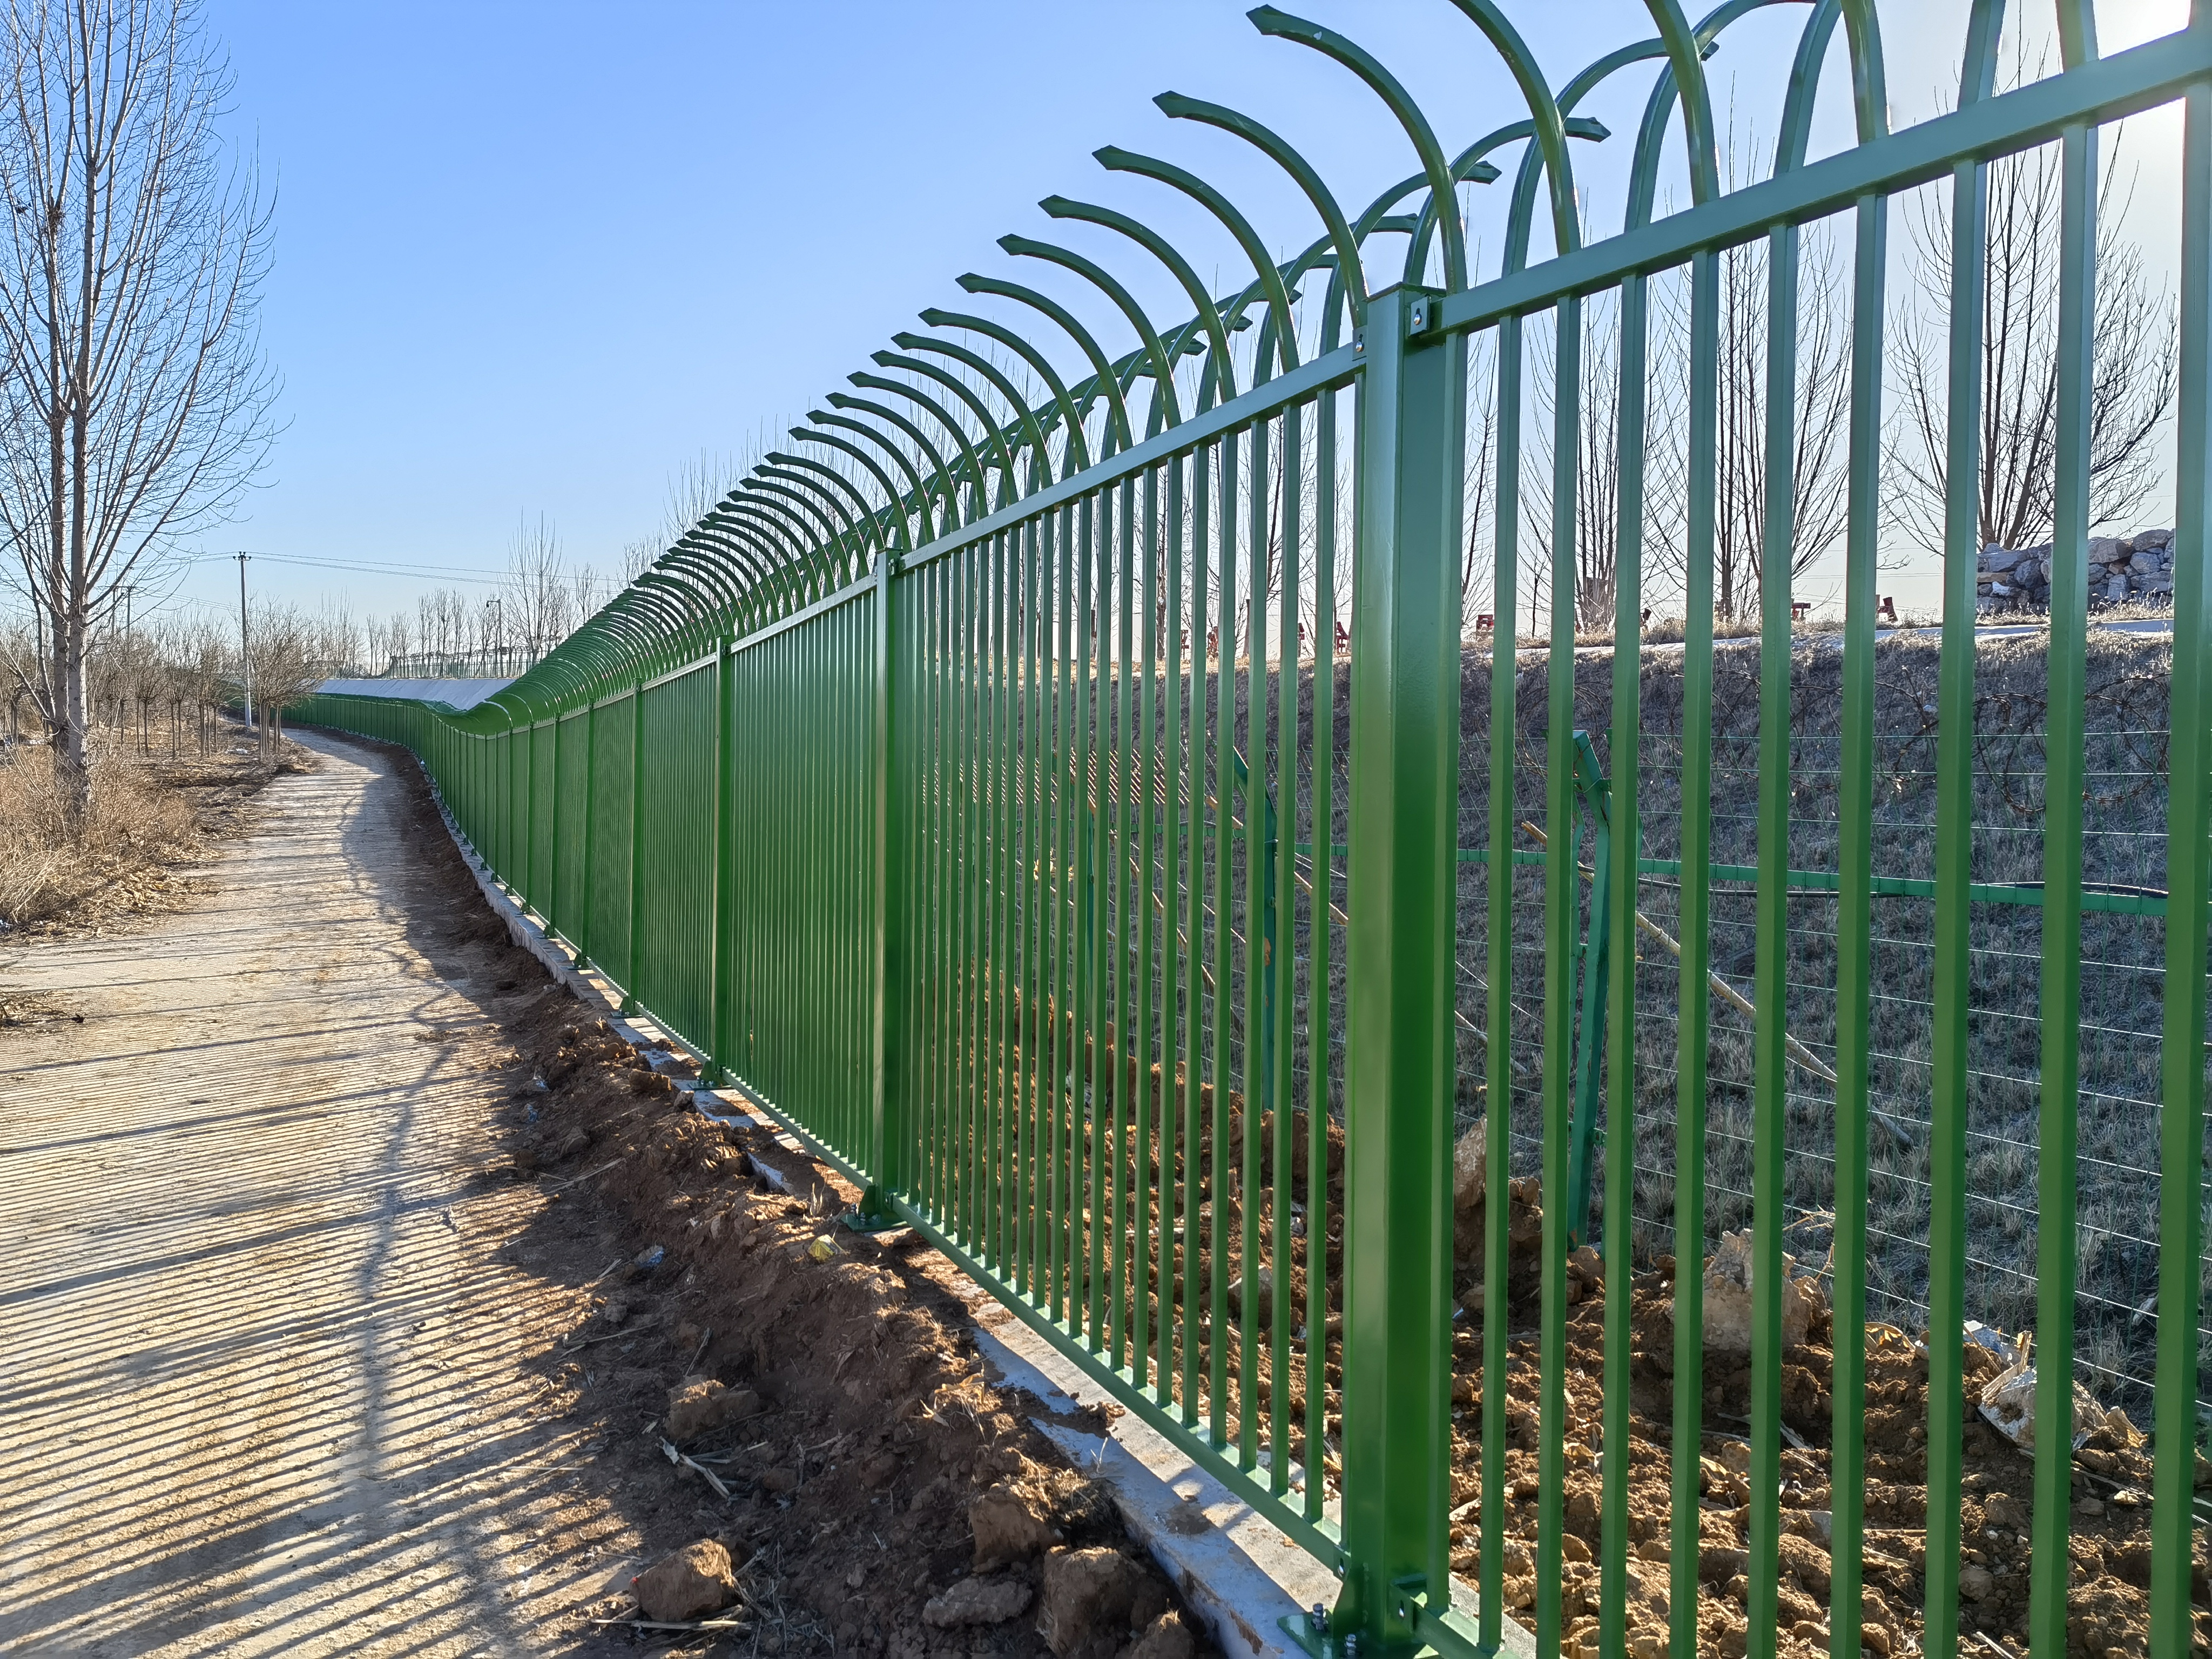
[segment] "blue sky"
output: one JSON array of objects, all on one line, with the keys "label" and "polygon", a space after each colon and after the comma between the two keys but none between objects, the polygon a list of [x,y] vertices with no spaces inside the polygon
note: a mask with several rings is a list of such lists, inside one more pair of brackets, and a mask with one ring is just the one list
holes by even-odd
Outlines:
[{"label": "blue sky", "polygon": [[[504,4],[210,0],[208,21],[229,48],[237,79],[230,128],[276,187],[276,236],[264,313],[264,344],[283,381],[282,438],[237,522],[205,537],[205,550],[430,565],[457,576],[496,569],[521,515],[550,517],[570,555],[613,564],[622,544],[657,528],[671,471],[702,450],[729,453],[780,432],[927,305],[951,303],[961,270],[1007,269],[993,241],[1008,229],[1044,234],[1036,199],[1057,190],[1140,210],[1227,280],[1243,269],[1224,236],[1193,223],[1159,186],[1102,173],[1089,152],[1110,141],[1182,160],[1220,182],[1285,246],[1312,234],[1310,212],[1232,138],[1164,119],[1147,100],[1169,88],[1244,107],[1300,144],[1347,198],[1413,171],[1411,153],[1370,94],[1316,54],[1255,33],[1238,3],[1121,3]],[[1444,0],[1315,0],[1297,9],[1360,40],[1401,75],[1454,144],[1510,117],[1517,99],[1479,35]],[[1650,32],[1639,0],[1508,0],[1555,82],[1604,47]],[[1886,6],[1897,119],[1911,119],[1954,74],[1964,1]],[[1739,24],[1712,72],[1753,123],[1766,121],[1803,9],[1789,5]],[[423,582],[385,574],[289,568],[264,561],[252,570],[257,592],[308,602],[342,597],[356,611],[410,606]],[[2108,51],[2179,23],[2182,0],[2101,6]],[[208,562],[185,573],[173,604],[234,606],[236,567]],[[2138,216],[2155,218],[2173,143],[2148,142]],[[1601,118],[1627,131],[1649,78],[1632,75]],[[1841,143],[1842,100],[1829,95],[1817,149]],[[1592,215],[1606,213],[1602,171],[1592,172]]]}]

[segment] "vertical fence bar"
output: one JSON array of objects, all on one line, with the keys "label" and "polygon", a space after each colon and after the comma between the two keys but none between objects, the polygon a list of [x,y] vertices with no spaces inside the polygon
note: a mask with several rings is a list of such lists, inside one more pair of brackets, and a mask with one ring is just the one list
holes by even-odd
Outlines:
[{"label": "vertical fence bar", "polygon": [[1609,811],[1613,845],[1608,892],[1592,891],[1592,907],[1609,906],[1611,938],[1620,942],[1610,953],[1605,1126],[1604,1295],[1605,1322],[1601,1488],[1600,1645],[1602,1651],[1624,1651],[1626,1634],[1631,1353],[1632,1190],[1634,1176],[1637,863],[1640,837],[1641,631],[1645,400],[1648,349],[1648,278],[1631,277],[1622,287],[1616,445],[1618,479]]},{"label": "vertical fence bar", "polygon": [[871,791],[867,827],[872,896],[869,1063],[869,1166],[873,1180],[863,1200],[862,1212],[872,1225],[891,1219],[888,1194],[908,1189],[912,1128],[900,1059],[903,1045],[894,1046],[895,1011],[903,1006],[907,927],[904,877],[906,841],[900,758],[905,735],[897,725],[897,686],[902,664],[899,656],[896,607],[901,587],[895,556],[884,554],[878,561],[873,604],[869,754]]},{"label": "vertical fence bar", "polygon": [[1043,1154],[1043,1133],[1049,1074],[1050,1031],[1047,1018],[1045,954],[1051,934],[1043,897],[1049,890],[1043,789],[1050,753],[1044,735],[1043,647],[1047,636],[1042,526],[1033,520],[1021,531],[1024,576],[1022,704],[1024,728],[1020,788],[1023,818],[1023,967],[1021,1011],[1024,1138],[1021,1174],[1025,1207],[1018,1290],[1033,1302],[1038,1295],[1038,1266],[1045,1208],[1037,1195],[1048,1167]]},{"label": "vertical fence bar", "polygon": [[1198,1324],[1192,1310],[1200,1288],[1198,1254],[1207,1131],[1202,1118],[1207,1003],[1203,902],[1206,878],[1207,792],[1205,786],[1206,742],[1207,573],[1214,451],[1202,447],[1191,460],[1193,507],[1188,637],[1188,740],[1181,785],[1180,824],[1186,848],[1185,950],[1189,963],[1182,1057],[1184,1071],[1182,1243],[1183,1283],[1176,1314],[1182,1338],[1182,1420],[1188,1426],[1198,1423]]},{"label": "vertical fence bar", "polygon": [[1580,422],[1582,305],[1571,296],[1555,306],[1555,355],[1550,647],[1546,659],[1547,721],[1542,1141],[1544,1205],[1540,1316],[1540,1437],[1535,1638],[1540,1652],[1556,1651],[1561,1627],[1562,1584],[1557,1568],[1563,1546],[1566,1429],[1565,1351],[1565,1256],[1568,1230],[1583,1224],[1568,1216],[1567,1179],[1573,1082],[1574,960],[1579,920],[1574,769],[1574,714],[1577,496]]},{"label": "vertical fence bar", "polygon": [[710,976],[708,999],[709,1054],[702,1079],[720,1085],[735,1080],[735,1000],[732,988],[735,939],[735,830],[732,797],[737,783],[732,750],[738,717],[736,704],[736,665],[732,639],[717,641],[714,683],[714,706],[711,863],[713,932],[709,952]]},{"label": "vertical fence bar", "polygon": [[[1326,1492],[1327,1257],[1328,1230],[1328,1151],[1334,1030],[1332,945],[1334,936],[1334,801],[1335,708],[1337,394],[1327,393],[1317,407],[1315,531],[1315,679],[1312,723],[1312,915],[1309,973],[1309,1105],[1305,1258],[1307,1288],[1303,1379],[1307,1396],[1304,1437],[1305,1478],[1304,1514],[1310,1522],[1322,1516]],[[1289,1295],[1286,1272],[1280,1294]]]},{"label": "vertical fence bar", "polygon": [[1686,485],[1680,833],[1682,862],[1675,1109],[1673,1477],[1670,1516],[1670,1645],[1679,1654],[1693,1654],[1697,1647],[1703,1407],[1703,1255],[1708,1047],[1711,820],[1713,648],[1720,254],[1709,247],[1692,256]]},{"label": "vertical fence bar", "polygon": [[1836,1165],[1833,1241],[1831,1632],[1833,1654],[1850,1659],[1860,1650],[1864,1498],[1865,1321],[1871,985],[1871,916],[1877,544],[1881,520],[1882,305],[1887,258],[1887,201],[1874,195],[1860,199],[1856,219],[1843,684],[1839,721]]},{"label": "vertical fence bar", "polygon": [[[2182,182],[2179,392],[2177,406],[2177,516],[2167,844],[2169,894],[2166,936],[2159,1200],[2160,1255],[2155,1382],[2151,1651],[2179,1654],[2192,1644],[2193,1484],[2197,1446],[2202,1288],[2208,878],[2208,830],[2212,828],[2212,584],[2208,581],[2206,513],[2212,508],[2212,83],[2198,82],[2185,94]],[[2191,33],[2212,31],[2212,9],[2199,4],[2192,13]]]},{"label": "vertical fence bar", "polygon": [[1255,1468],[1258,1454],[1256,1319],[1263,1128],[1269,1101],[1268,1063],[1273,1053],[1264,1025],[1268,969],[1264,953],[1264,837],[1267,834],[1266,606],[1268,583],[1267,422],[1250,427],[1246,599],[1242,840],[1243,943],[1240,1012],[1243,1110],[1237,1190],[1240,1225],[1237,1253],[1241,1287],[1237,1306],[1238,1454],[1240,1468]]},{"label": "vertical fence bar", "polygon": [[[1514,891],[1510,853],[1516,832],[1515,792],[1517,731],[1517,593],[1523,321],[1517,314],[1503,319],[1498,327],[1492,631],[1486,887],[1485,1212],[1484,1339],[1479,1569],[1480,1639],[1493,1649],[1502,1640],[1505,1460],[1508,1417],[1508,1241],[1510,1133]],[[1347,1165],[1349,1159],[1350,1056],[1347,1053]],[[1354,544],[1355,584],[1362,550]],[[1356,895],[1349,895],[1355,921],[1359,915]]]},{"label": "vertical fence bar", "polygon": [[1765,484],[1759,580],[1761,617],[1758,776],[1753,1126],[1753,1225],[1751,1313],[1749,1650],[1761,1657],[1773,1654],[1778,1639],[1783,1286],[1787,1101],[1785,1042],[1789,972],[1789,856],[1791,789],[1792,565],[1796,556],[1795,516],[1797,379],[1798,230],[1785,225],[1768,235]]},{"label": "vertical fence bar", "polygon": [[1348,1570],[1330,1629],[1381,1644],[1409,1640],[1412,1622],[1396,1585],[1414,1577],[1440,1599],[1447,1587],[1429,1580],[1449,1499],[1449,1134],[1454,1085],[1452,1030],[1459,690],[1459,541],[1462,494],[1466,346],[1464,336],[1418,337],[1434,311],[1434,296],[1400,288],[1370,300],[1363,338],[1366,371],[1359,389],[1360,495],[1355,569],[1346,1206],[1345,1352],[1360,1357],[1344,1374],[1342,1527]]},{"label": "vertical fence bar", "polygon": [[[1157,738],[1158,712],[1158,654],[1159,469],[1148,466],[1143,476],[1141,533],[1136,542],[1143,571],[1138,599],[1140,620],[1138,652],[1143,677],[1139,697],[1136,842],[1141,866],[1133,893],[1136,977],[1135,1048],[1128,1063],[1135,1079],[1134,1206],[1131,1237],[1133,1248],[1130,1368],[1139,1389],[1146,1385],[1152,1361],[1152,1231],[1155,1220],[1153,1167],[1156,1103],[1164,1087],[1153,1085],[1152,1056],[1162,1054],[1155,1033],[1155,902],[1158,891]],[[1163,1161],[1161,1181],[1169,1178]]]},{"label": "vertical fence bar", "polygon": [[1163,697],[1159,787],[1165,819],[1160,861],[1161,940],[1159,1135],[1160,1139],[1159,1255],[1160,1295],[1155,1340],[1158,1368],[1154,1399],[1164,1408],[1175,1398],[1175,1344],[1183,1291],[1176,1243],[1188,1216],[1178,1202],[1183,1182],[1177,1160],[1188,1152],[1177,1134],[1180,1070],[1188,1051],[1184,1038],[1188,1027],[1184,1001],[1189,988],[1182,971],[1188,956],[1188,939],[1179,936],[1180,908],[1177,902],[1184,871],[1186,815],[1182,799],[1183,769],[1183,481],[1187,461],[1178,457],[1166,463],[1165,522],[1158,557],[1164,562],[1160,677]]},{"label": "vertical fence bar", "polygon": [[[1273,1166],[1270,1188],[1272,1291],[1267,1299],[1270,1393],[1270,1487],[1278,1496],[1288,1492],[1291,1467],[1290,1359],[1294,1159],[1293,1103],[1296,877],[1300,596],[1298,567],[1302,539],[1299,483],[1303,477],[1301,408],[1294,404],[1282,414],[1280,534],[1277,539],[1279,608],[1275,694],[1276,803],[1268,828],[1274,923],[1270,939],[1269,1113],[1273,1122]],[[1255,765],[1264,768],[1264,750],[1256,750]],[[1309,1093],[1309,1115],[1319,1109]],[[1257,1276],[1248,1269],[1248,1286]],[[1317,846],[1328,839],[1317,832]]]},{"label": "vertical fence bar", "polygon": [[641,674],[633,687],[630,798],[630,828],[628,878],[629,892],[628,951],[621,1012],[628,1013],[641,1007],[640,976],[645,928],[641,925],[644,860],[641,845],[644,823],[645,705],[645,677]]},{"label": "vertical fence bar", "polygon": [[1129,1209],[1132,1150],[1128,1143],[1132,1104],[1130,1091],[1140,1046],[1131,1027],[1137,1000],[1130,907],[1133,901],[1131,820],[1134,717],[1135,498],[1133,482],[1126,477],[1119,487],[1115,543],[1118,600],[1114,719],[1114,809],[1111,823],[1112,987],[1110,1224],[1111,1238],[1108,1355],[1117,1370],[1123,1364],[1129,1333],[1129,1267],[1138,1256],[1126,1227]]},{"label": "vertical fence bar", "polygon": [[[1966,1243],[1966,1177],[1971,954],[1969,897],[1972,863],[1972,808],[1982,370],[1985,289],[1986,167],[1967,160],[1952,168],[1950,303],[1946,447],[1943,610],[1939,665],[1929,1178],[1929,1332],[1925,1650],[1931,1659],[1952,1659],[1958,1644],[1961,1525],[1956,1501],[1961,1477],[1964,1385],[1961,1350]],[[1994,60],[1996,20],[1990,8],[1977,7],[1976,21],[1985,38],[1969,43],[1961,102],[1972,100]]]},{"label": "vertical fence bar", "polygon": [[2090,398],[2094,371],[2094,314],[2096,269],[2096,132],[2076,124],[2062,135],[2057,413],[2043,828],[2045,870],[2040,993],[2040,1104],[2038,1142],[2037,1342],[2044,1358],[2037,1374],[2029,1637],[2034,1659],[2065,1659],[2072,1483],[2074,1318],[2077,1262],[2075,1225],[2080,1039],[2088,511],[2090,477]]}]

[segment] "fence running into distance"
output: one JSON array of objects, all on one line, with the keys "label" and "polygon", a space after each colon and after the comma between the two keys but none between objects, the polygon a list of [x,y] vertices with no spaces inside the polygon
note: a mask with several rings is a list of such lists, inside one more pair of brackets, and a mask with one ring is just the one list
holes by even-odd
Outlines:
[{"label": "fence running into distance", "polygon": [[[1252,20],[1267,34],[1315,49],[1357,78],[1403,130],[1419,169],[1350,212],[1279,135],[1232,111],[1170,94],[1168,115],[1211,124],[1255,145],[1296,183],[1319,221],[1317,239],[1279,264],[1224,195],[1178,166],[1117,149],[1102,162],[1183,192],[1244,249],[1252,282],[1224,296],[1167,240],[1126,213],[1059,197],[1043,205],[1165,266],[1188,319],[1159,327],[1105,265],[1064,247],[1009,236],[1009,252],[1060,266],[1127,320],[1137,343],[1115,356],[1073,309],[1005,279],[965,277],[1000,313],[1042,314],[1051,352],[994,316],[927,311],[632,586],[502,695],[464,714],[432,704],[311,699],[301,718],[410,744],[476,849],[561,938],[866,1189],[861,1223],[911,1224],[1342,1577],[1320,1646],[1493,1650],[1502,1640],[1509,1182],[1516,1137],[1534,1137],[1544,1193],[1566,1189],[1577,1078],[1601,1093],[1604,1288],[1597,1650],[1625,1652],[1631,1547],[1630,1206],[1639,1047],[1653,1042],[1652,963],[1614,950],[1606,969],[1603,1049],[1572,1066],[1584,912],[1573,727],[1584,307],[1601,297],[1618,314],[1618,648],[1611,656],[1607,809],[1619,847],[1588,909],[1634,939],[1650,838],[1639,817],[1644,514],[1653,283],[1688,295],[1680,734],[1668,764],[1679,951],[1670,1051],[1674,1236],[1703,1239],[1716,851],[1713,611],[1719,261],[1758,245],[1769,287],[1754,860],[1717,878],[1749,908],[1752,1275],[1747,1563],[1752,1653],[1776,1651],[1790,870],[1793,386],[1801,228],[1848,220],[1855,238],[1839,707],[1822,766],[1832,793],[1833,1419],[1832,1644],[1856,1656],[1861,1613],[1875,869],[1877,495],[1890,198],[1948,184],[1948,482],[1926,890],[1933,903],[1926,1103],[1926,1306],[1931,1331],[1957,1332],[1966,1307],[1971,984],[1978,874],[1971,799],[1986,176],[1999,158],[2055,144],[2062,170],[2034,1237],[2038,1352],[2069,1354],[2075,1255],[2089,469],[2099,127],[2179,100],[2185,108],[2157,1237],[2151,1651],[2191,1645],[2210,737],[2204,514],[2212,469],[2212,20],[2123,52],[2100,55],[2087,0],[2057,6],[2063,66],[1999,94],[2001,5],[1973,0],[1956,106],[1896,132],[1872,0],[1821,0],[1803,21],[1771,170],[1724,189],[1703,64],[1717,36],[1761,0],[1733,0],[1693,25],[1673,0],[1649,0],[1651,33],[1553,89],[1493,0],[1453,0],[1519,88],[1526,112],[1454,153],[1382,64],[1332,31],[1267,8]],[[1534,1607],[1542,1651],[1562,1638],[1569,1206],[1545,1204],[1535,1315],[1540,1376]],[[1967,1411],[1959,1345],[1936,1340],[1928,1356],[1924,1651],[1959,1650],[1961,1437]],[[1696,1650],[1703,1411],[1700,1276],[1675,1275],[1670,1464],[1671,1651]],[[2033,1652],[2065,1653],[2069,1515],[2069,1367],[2042,1366],[2032,1528]],[[1651,79],[1619,234],[1584,240],[1571,155],[1606,131],[1576,110],[1601,83],[1639,64]],[[1549,420],[1549,668],[1542,720],[1522,723],[1523,416]],[[1497,369],[1485,538],[1494,634],[1471,653],[1462,643],[1469,349],[1483,336]],[[1534,1120],[1486,1115],[1481,1297],[1455,1285],[1454,1125],[1462,1109],[1534,1090]],[[1462,187],[1514,173],[1496,274],[1471,280]],[[1847,68],[1856,143],[1807,159],[1821,67]],[[1530,339],[1549,337],[1549,405],[1524,410]],[[1692,204],[1655,214],[1662,152],[1685,170]],[[1449,1605],[1455,1522],[1480,1609]],[[1516,847],[1522,874],[1492,880],[1487,850]],[[1547,212],[1557,256],[1530,262],[1533,228]],[[1480,1441],[1455,1470],[1455,1368],[1463,1431]],[[1462,730],[1463,664],[1480,672]]]}]

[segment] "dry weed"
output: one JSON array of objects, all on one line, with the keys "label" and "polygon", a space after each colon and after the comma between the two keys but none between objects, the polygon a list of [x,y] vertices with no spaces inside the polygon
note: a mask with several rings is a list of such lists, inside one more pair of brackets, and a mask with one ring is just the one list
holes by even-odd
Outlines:
[{"label": "dry weed", "polygon": [[[147,872],[171,866],[197,851],[210,829],[201,809],[207,783],[204,764],[190,771],[144,762],[114,750],[94,750],[92,815],[81,840],[67,835],[46,750],[37,747],[16,751],[10,763],[0,765],[0,921],[11,930],[80,920]],[[269,774],[257,766],[251,779],[227,767],[221,782],[258,787]]]}]

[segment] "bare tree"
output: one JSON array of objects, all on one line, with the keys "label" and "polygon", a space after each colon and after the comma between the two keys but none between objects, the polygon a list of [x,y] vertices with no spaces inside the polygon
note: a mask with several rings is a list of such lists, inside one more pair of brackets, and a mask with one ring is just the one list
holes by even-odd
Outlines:
[{"label": "bare tree", "polygon": [[519,638],[525,668],[552,649],[574,628],[574,594],[562,562],[557,533],[550,520],[541,514],[533,524],[526,518],[520,521],[509,550],[507,576],[501,586],[500,612],[503,634]]},{"label": "bare tree", "polygon": [[[1770,244],[1761,241],[1729,248],[1719,256],[1714,600],[1717,615],[1732,619],[1757,614],[1763,593],[1762,561],[1767,503],[1768,357],[1771,328]],[[1850,397],[1849,308],[1833,240],[1826,224],[1816,224],[1800,232],[1797,277],[1796,406],[1792,413],[1791,577],[1799,576],[1840,541],[1847,526],[1849,415]],[[1675,287],[1674,355],[1686,363],[1689,328],[1687,283]]]},{"label": "bare tree", "polygon": [[52,735],[57,789],[71,833],[81,833],[89,805],[85,669],[89,632],[119,587],[186,535],[223,517],[266,456],[273,383],[259,356],[255,312],[270,220],[254,168],[229,167],[216,122],[231,85],[227,64],[203,31],[198,0],[15,0],[0,35],[0,182],[10,210],[0,232],[0,516],[33,618],[37,660],[33,693]]},{"label": "bare tree", "polygon": [[[1989,172],[1978,540],[2015,549],[2049,540],[2053,521],[2056,464],[2061,181],[2057,147],[2048,145],[1996,161]],[[2116,143],[2100,187],[2094,357],[2089,398],[2090,523],[2093,529],[2119,523],[2140,510],[2159,484],[2158,433],[2175,399],[2179,313],[2170,295],[2153,291],[2138,247],[2118,234],[2126,210]],[[1946,483],[1947,343],[1952,244],[1945,204],[1923,198],[1911,221],[1913,285],[1893,325],[1890,374],[1902,404],[1887,446],[1887,516],[1906,538],[1933,552],[1942,550]]]}]

